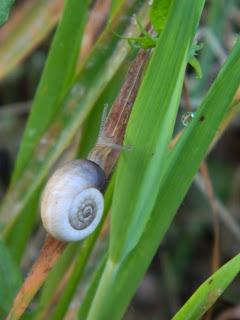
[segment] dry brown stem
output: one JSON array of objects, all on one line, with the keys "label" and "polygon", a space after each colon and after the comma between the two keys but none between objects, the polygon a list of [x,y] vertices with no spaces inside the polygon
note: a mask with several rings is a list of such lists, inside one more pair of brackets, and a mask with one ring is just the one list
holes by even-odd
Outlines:
[{"label": "dry brown stem", "polygon": [[43,246],[39,256],[40,258],[35,262],[29,275],[26,279],[23,285],[17,295],[14,301],[13,306],[6,320],[15,319],[19,319],[25,310],[34,295],[35,295],[39,288],[45,280],[49,272],[66,246],[66,244],[55,239],[50,236],[48,236]]}]

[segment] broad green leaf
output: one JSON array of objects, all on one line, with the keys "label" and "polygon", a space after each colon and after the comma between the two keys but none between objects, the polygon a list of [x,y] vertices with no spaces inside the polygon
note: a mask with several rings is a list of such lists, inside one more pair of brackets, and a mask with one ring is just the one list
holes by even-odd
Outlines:
[{"label": "broad green leaf", "polygon": [[17,9],[17,19],[11,21],[11,23],[8,27],[7,32],[4,33],[4,27],[2,30],[0,44],[0,81],[19,63],[30,54],[35,47],[44,40],[49,33],[56,24],[63,8],[63,0],[55,0],[51,1],[47,0],[36,0],[34,1],[28,2],[28,5],[19,5]]},{"label": "broad green leaf", "polygon": [[183,306],[171,320],[197,320],[201,318],[205,313],[215,302],[221,295],[227,287],[230,284],[240,271],[240,255],[238,255],[232,259],[224,265],[216,272],[201,285],[194,293],[191,297]]},{"label": "broad green leaf", "polygon": [[1,0],[0,3],[0,26],[4,24],[8,19],[10,12],[12,6],[15,1],[16,0]]},{"label": "broad green leaf", "polygon": [[78,60],[80,45],[85,23],[87,17],[88,1],[84,0],[67,0],[65,5],[62,19],[61,19],[52,43],[41,79],[36,93],[22,140],[15,167],[13,175],[13,183],[20,177],[23,171],[26,167],[28,161],[32,154],[36,144],[53,119],[59,109],[62,105],[63,99],[69,89],[75,74],[75,70]]},{"label": "broad green leaf", "polygon": [[[194,177],[201,162],[206,154],[211,143],[224,117],[232,104],[232,100],[240,82],[240,41],[238,41],[207,96],[200,107],[195,116],[170,154],[164,172],[157,199],[150,218],[143,234],[137,245],[123,261],[116,263],[109,257],[97,292],[87,319],[92,320],[97,316],[99,320],[107,319],[110,314],[114,319],[120,319],[122,314],[130,300],[160,243],[167,231]],[[232,275],[236,274],[236,264],[239,264],[239,257],[236,261],[230,268]]]},{"label": "broad green leaf", "polygon": [[82,302],[79,309],[77,317],[80,320],[87,319],[88,313],[90,309],[96,290],[106,263],[107,259],[107,257],[105,256],[100,263],[95,273],[92,278],[86,293]]},{"label": "broad green leaf", "polygon": [[[127,255],[135,246],[143,232],[157,197],[165,160],[168,153],[168,146],[172,136],[181,93],[183,80],[188,59],[188,55],[192,42],[193,36],[197,26],[203,4],[203,0],[194,5],[185,0],[180,4],[175,1],[170,14],[169,19],[157,42],[156,48],[154,52],[134,105],[125,137],[125,144],[131,147],[131,151],[123,152],[118,165],[116,187],[113,203],[113,211],[111,224],[110,256],[115,262]],[[186,20],[186,16],[191,17]]]},{"label": "broad green leaf", "polygon": [[1,240],[0,242],[0,297],[0,319],[3,319],[6,314],[9,310],[12,304],[14,298],[21,285],[22,281],[20,270],[14,261],[8,249]]},{"label": "broad green leaf", "polygon": [[171,5],[173,2],[173,0],[153,0],[153,3],[151,4],[150,19],[153,26],[156,32],[159,33],[164,27],[167,20]]}]

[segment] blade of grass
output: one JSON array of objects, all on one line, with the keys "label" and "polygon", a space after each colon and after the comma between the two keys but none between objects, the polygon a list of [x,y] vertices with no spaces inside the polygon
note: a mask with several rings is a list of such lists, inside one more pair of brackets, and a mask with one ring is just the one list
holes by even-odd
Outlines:
[{"label": "blade of grass", "polygon": [[18,218],[11,224],[13,225],[8,225],[3,228],[1,236],[4,241],[10,250],[16,262],[16,263],[20,263],[22,257],[24,253],[27,242],[32,231],[33,226],[36,219],[36,215],[38,211],[38,202],[40,198],[42,187],[43,189],[43,182],[37,186],[25,205],[23,210],[21,212],[25,219]]},{"label": "blade of grass", "polygon": [[14,2],[14,0],[2,0],[0,3],[0,26],[4,24],[7,20],[9,16],[11,8]]},{"label": "blade of grass", "polygon": [[26,166],[36,144],[62,105],[62,101],[73,80],[78,59],[80,45],[87,16],[88,8],[88,1],[68,0],[65,4],[64,11],[52,43],[40,82],[36,93],[20,147],[13,174],[12,183],[15,183],[22,173]]},{"label": "blade of grass", "polygon": [[0,291],[0,318],[3,319],[6,314],[11,306],[15,295],[19,289],[22,283],[22,279],[20,270],[18,266],[17,266],[8,249],[4,244],[4,243],[0,241],[0,284],[1,282]]},{"label": "blade of grass", "polygon": [[[213,239],[212,260],[212,270],[210,271],[214,272],[219,268],[220,264],[220,234],[219,215],[216,198],[215,192],[212,183],[209,173],[207,162],[204,160],[201,164],[199,168],[199,171],[203,179],[204,183],[204,189],[205,189],[208,200],[211,210],[212,215],[213,235]],[[186,81],[184,83],[184,91],[185,95],[186,107],[188,104],[187,110],[191,112],[193,112],[193,110],[190,99],[188,87]],[[211,317],[210,312],[208,318],[210,319]]]},{"label": "blade of grass", "polygon": [[148,266],[162,239],[169,227],[178,207],[183,199],[201,162],[203,159],[229,107],[240,82],[240,41],[238,41],[218,77],[194,118],[179,140],[169,156],[167,165],[164,172],[164,176],[160,187],[157,199],[150,218],[143,234],[137,245],[123,261],[116,263],[109,257],[87,320],[95,319],[96,314],[98,319],[107,319],[110,314],[115,320],[120,318]]},{"label": "blade of grass", "polygon": [[[115,262],[127,255],[136,244],[141,236],[153,207],[159,188],[161,174],[168,151],[168,146],[171,140],[180,98],[185,70],[187,64],[188,54],[199,19],[203,4],[203,0],[190,6],[187,0],[180,4],[175,1],[172,6],[168,21],[161,34],[136,100],[125,138],[125,144],[131,147],[131,152],[124,154],[121,159],[119,165],[116,189],[114,196],[111,232],[110,251],[111,257]],[[192,19],[185,19],[186,15],[190,15]]]},{"label": "blade of grass", "polygon": [[88,313],[90,309],[95,293],[103,271],[107,260],[107,256],[105,256],[100,263],[95,273],[92,278],[90,283],[83,300],[81,303],[80,307],[77,314],[77,319],[81,320],[86,319],[87,319]]},{"label": "blade of grass", "polygon": [[167,20],[168,15],[170,7],[173,1],[174,0],[154,0],[151,6],[150,17],[150,19],[155,31],[158,33],[163,29]]},{"label": "blade of grass", "polygon": [[233,280],[236,277],[240,270],[240,255],[238,255],[232,259],[224,265],[216,272],[201,285],[194,293],[191,297],[176,314],[171,320],[197,320],[201,318],[205,313],[215,302],[221,295],[227,287]]},{"label": "blade of grass", "polygon": [[115,16],[114,15],[119,8],[121,4],[121,0],[113,0],[111,1],[111,5],[110,12],[111,16]]},{"label": "blade of grass", "polygon": [[38,1],[27,0],[17,7],[17,10],[12,14],[11,18],[5,26],[0,31],[0,81],[13,70],[15,66],[19,63],[43,40],[44,40],[49,33],[56,24],[63,8],[63,0],[56,0],[52,1],[44,0],[36,0]]}]

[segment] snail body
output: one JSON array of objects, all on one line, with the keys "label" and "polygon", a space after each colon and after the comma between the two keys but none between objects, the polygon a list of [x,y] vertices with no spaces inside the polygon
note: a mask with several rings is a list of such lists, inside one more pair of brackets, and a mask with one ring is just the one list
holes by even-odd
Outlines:
[{"label": "snail body", "polygon": [[104,187],[106,179],[103,170],[95,163],[89,160],[75,160],[69,162],[55,172],[49,180],[42,195],[41,204],[41,216],[44,227],[53,237],[59,240],[67,242],[82,240],[95,230],[101,219],[104,207],[104,200],[101,191]]}]

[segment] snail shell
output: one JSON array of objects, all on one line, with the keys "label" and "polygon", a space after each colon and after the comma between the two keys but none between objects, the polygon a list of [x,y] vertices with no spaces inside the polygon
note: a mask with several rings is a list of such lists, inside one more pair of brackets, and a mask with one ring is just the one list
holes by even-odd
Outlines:
[{"label": "snail shell", "polygon": [[95,230],[101,219],[103,213],[104,203],[103,195],[100,191],[104,187],[106,179],[103,170],[95,163],[89,160],[74,160],[66,164],[55,172],[49,180],[42,195],[41,204],[41,216],[44,227],[52,236],[59,240],[69,242],[74,241],[78,241],[85,238]]}]

